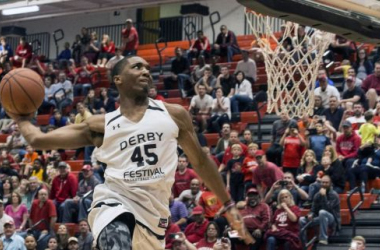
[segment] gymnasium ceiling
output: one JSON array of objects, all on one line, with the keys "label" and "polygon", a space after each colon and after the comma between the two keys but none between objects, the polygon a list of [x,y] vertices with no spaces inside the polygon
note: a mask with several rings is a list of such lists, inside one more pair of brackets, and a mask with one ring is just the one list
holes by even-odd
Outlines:
[{"label": "gymnasium ceiling", "polygon": [[185,3],[191,1],[183,0],[26,0],[22,1],[0,0],[0,10],[33,5],[37,5],[41,8],[39,12],[9,16],[4,16],[0,14],[0,24],[5,23],[10,23],[20,21],[34,20],[54,16],[60,16],[106,11],[119,11],[123,9],[148,7],[160,4],[176,3],[181,2]]}]

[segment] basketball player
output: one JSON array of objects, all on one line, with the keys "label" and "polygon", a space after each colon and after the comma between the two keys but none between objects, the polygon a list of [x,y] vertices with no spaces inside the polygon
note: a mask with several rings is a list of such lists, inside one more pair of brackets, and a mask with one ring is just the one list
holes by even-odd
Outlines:
[{"label": "basketball player", "polygon": [[189,114],[182,106],[164,103],[147,98],[152,79],[149,70],[149,64],[142,58],[135,56],[118,61],[113,70],[112,76],[120,94],[120,109],[105,115],[95,115],[87,119],[83,123],[65,126],[46,134],[42,133],[40,129],[31,124],[28,117],[11,116],[18,123],[21,131],[27,141],[34,147],[40,149],[56,149],[60,148],[69,149],[93,145],[99,147],[97,159],[107,164],[107,168],[105,172],[105,183],[100,185],[95,188],[92,206],[88,218],[95,240],[101,250],[119,249],[128,250],[151,250],[165,249],[164,236],[170,214],[169,209],[169,199],[177,165],[177,143],[179,143],[200,177],[225,205],[227,213],[231,217],[230,221],[235,228],[240,229],[241,224],[235,215],[237,210],[232,203],[214,164],[202,150],[192,126],[192,122]]}]

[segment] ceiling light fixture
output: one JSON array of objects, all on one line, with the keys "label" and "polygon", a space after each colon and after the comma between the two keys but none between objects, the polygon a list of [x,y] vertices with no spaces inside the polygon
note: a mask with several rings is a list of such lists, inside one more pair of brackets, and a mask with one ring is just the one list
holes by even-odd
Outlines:
[{"label": "ceiling light fixture", "polygon": [[36,5],[32,5],[34,6],[28,6],[15,8],[7,9],[2,10],[2,15],[6,16],[13,15],[29,13],[34,12],[38,12],[40,8]]}]

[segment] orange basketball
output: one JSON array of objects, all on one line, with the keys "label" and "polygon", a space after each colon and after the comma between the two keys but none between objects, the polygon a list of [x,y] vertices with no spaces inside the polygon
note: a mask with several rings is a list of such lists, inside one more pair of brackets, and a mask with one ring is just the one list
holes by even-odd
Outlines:
[{"label": "orange basketball", "polygon": [[42,103],[45,95],[45,91],[44,84],[42,80],[41,76],[34,71],[30,69],[24,68],[20,68],[11,71],[5,75],[0,84],[0,95],[1,103],[3,107],[7,112],[19,115],[27,115],[36,111]]}]

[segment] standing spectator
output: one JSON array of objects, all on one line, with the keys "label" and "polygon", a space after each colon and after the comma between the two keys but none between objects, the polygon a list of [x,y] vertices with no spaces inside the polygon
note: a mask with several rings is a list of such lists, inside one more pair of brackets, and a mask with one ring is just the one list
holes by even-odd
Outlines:
[{"label": "standing spectator", "polygon": [[61,51],[57,58],[57,59],[59,62],[61,66],[61,63],[65,62],[66,64],[72,57],[72,56],[70,48],[70,44],[69,42],[65,42],[64,45],[64,50]]},{"label": "standing spectator", "polygon": [[216,154],[219,161],[222,159],[225,151],[229,146],[230,140],[231,125],[228,123],[224,123],[220,132],[221,132],[221,136],[218,141],[215,150],[215,154]]},{"label": "standing spectator", "polygon": [[362,84],[361,87],[364,92],[365,92],[369,102],[369,108],[374,108],[377,102],[378,97],[380,94],[380,62],[376,62],[375,64],[374,73],[370,75],[369,75],[364,79]]},{"label": "standing spectator", "polygon": [[4,63],[9,61],[12,56],[13,58],[13,51],[9,44],[8,45],[4,36],[0,37],[0,64],[3,65]]},{"label": "standing spectator", "polygon": [[226,170],[225,168],[229,160],[230,160],[233,158],[231,146],[235,144],[240,144],[240,145],[242,148],[242,155],[244,156],[248,155],[247,154],[248,149],[246,145],[240,142],[239,137],[239,133],[235,130],[234,130],[230,132],[229,143],[229,145],[225,150],[222,161],[221,165],[219,167],[219,172],[223,172]]},{"label": "standing spectator", "polygon": [[88,92],[92,87],[92,82],[91,75],[92,73],[95,69],[92,65],[88,63],[88,59],[86,57],[82,57],[81,60],[80,67],[78,67],[74,70],[71,72],[75,78],[73,83],[74,87],[74,96],[79,96],[79,92],[82,96],[86,96]]},{"label": "standing spectator", "polygon": [[176,237],[173,237],[173,235],[176,235],[181,232],[181,229],[175,224],[171,222],[171,218],[169,218],[168,221],[168,226],[166,231],[165,232],[165,249],[172,249],[172,245],[175,240]]},{"label": "standing spectator", "polygon": [[214,42],[212,54],[216,54],[222,56],[227,56],[227,61],[231,63],[233,55],[238,54],[240,53],[240,49],[237,42],[236,36],[233,31],[228,30],[226,25],[222,25],[220,28],[220,32],[217,37],[215,44]]},{"label": "standing spectator", "polygon": [[192,59],[194,58],[198,58],[200,54],[206,58],[209,58],[210,54],[211,48],[209,40],[204,34],[202,30],[198,30],[200,31],[197,31],[197,39],[193,41],[188,51],[188,57],[190,64],[192,63]]},{"label": "standing spectator", "polygon": [[232,97],[234,92],[236,80],[235,76],[230,74],[227,66],[222,66],[221,69],[221,74],[218,75],[216,84],[216,88],[222,88],[223,92],[223,96],[228,97]]},{"label": "standing spectator", "polygon": [[125,23],[126,24],[126,28],[122,30],[122,36],[123,52],[123,56],[125,56],[136,55],[139,44],[139,38],[137,30],[133,26],[133,24],[132,19],[127,19]]},{"label": "standing spectator", "polygon": [[157,86],[155,85],[151,85],[153,86],[150,86],[148,95],[149,97],[150,98],[154,100],[165,101],[165,99],[162,95],[158,94],[157,90]]},{"label": "standing spectator", "polygon": [[85,219],[81,219],[83,220],[79,221],[79,229],[80,235],[79,233],[78,239],[79,249],[84,250],[92,250],[92,246],[94,239],[89,227],[88,221]]},{"label": "standing spectator", "polygon": [[24,239],[20,236],[16,234],[15,226],[13,221],[11,220],[4,223],[4,236],[1,237],[1,241],[2,240],[4,245],[4,249],[15,250],[26,250],[26,248],[24,244]]},{"label": "standing spectator", "polygon": [[280,141],[280,144],[283,148],[283,161],[282,159],[283,172],[291,172],[295,176],[299,167],[302,156],[305,149],[305,142],[303,138],[299,133],[297,124],[291,124],[286,130]]},{"label": "standing spectator", "polygon": [[32,48],[29,44],[26,39],[26,37],[21,37],[20,40],[20,42],[16,49],[16,52],[13,58],[15,64],[16,62],[19,66],[21,63],[21,68],[25,68],[32,58]]},{"label": "standing spectator", "polygon": [[100,42],[99,44],[97,33],[94,31],[92,31],[90,35],[90,40],[89,44],[85,47],[84,55],[88,60],[90,63],[91,64],[96,64],[100,49]]},{"label": "standing spectator", "polygon": [[202,207],[198,206],[193,209],[192,213],[192,217],[194,221],[187,226],[184,232],[185,235],[189,242],[194,243],[192,244],[197,243],[204,237],[208,223],[209,223],[207,219],[204,218],[204,211]]},{"label": "standing spectator", "polygon": [[316,158],[315,154],[313,150],[309,149],[305,151],[301,160],[301,165],[299,169],[298,167],[296,178],[299,184],[301,189],[308,193],[309,190],[309,186],[310,184],[315,182],[316,178],[316,170],[319,164]]},{"label": "standing spectator", "polygon": [[10,154],[14,157],[18,156],[18,159],[22,159],[26,153],[25,149],[25,145],[26,147],[27,143],[25,139],[21,134],[21,133],[17,124],[14,124],[13,129],[13,131],[11,135],[7,136],[6,141],[5,143],[0,143],[0,146],[8,149]]},{"label": "standing spectator", "polygon": [[194,171],[193,169],[188,168],[189,163],[186,155],[182,154],[183,155],[179,156],[178,161],[177,171],[175,175],[175,180],[173,186],[173,192],[174,198],[177,198],[183,191],[188,189],[190,188],[190,184],[193,179],[198,179],[198,177]]},{"label": "standing spectator", "polygon": [[110,60],[115,54],[115,45],[113,41],[111,41],[109,35],[105,34],[103,34],[102,39],[100,51],[97,63],[98,68],[99,67],[105,67],[106,64],[108,60]]},{"label": "standing spectator", "polygon": [[306,145],[307,147],[315,152],[317,161],[320,161],[322,157],[324,150],[327,145],[331,145],[331,142],[329,138],[325,134],[323,126],[323,121],[319,120],[315,125],[315,131],[311,130],[311,132],[306,133]]},{"label": "standing spectator", "polygon": [[[337,97],[335,96],[330,96],[329,101],[329,106],[328,108],[324,110],[323,115],[327,121],[331,122],[332,125],[336,131],[339,131],[339,126],[342,120],[344,112],[344,109],[340,107],[339,108],[339,103]],[[346,101],[342,100],[341,99],[341,104],[342,102],[344,103]]]},{"label": "standing spectator", "polygon": [[223,96],[223,92],[221,88],[217,88],[215,94],[216,98],[213,99],[212,106],[212,110],[211,117],[208,121],[208,126],[207,130],[209,133],[218,132],[220,131],[223,124],[229,123],[231,117],[230,100],[229,98]]},{"label": "standing spectator", "polygon": [[4,210],[4,203],[2,199],[0,199],[0,235],[3,235],[4,233],[4,225],[5,223],[13,220],[13,218],[5,213]]},{"label": "standing spectator", "polygon": [[82,50],[81,37],[78,33],[75,38],[75,41],[73,42],[71,47],[72,51],[72,57],[75,65],[80,63],[80,59],[82,55]]},{"label": "standing spectator", "polygon": [[246,157],[244,159],[242,167],[242,172],[244,175],[244,194],[248,189],[248,188],[252,186],[252,174],[253,170],[257,168],[258,164],[256,160],[256,152],[258,151],[259,147],[258,145],[254,143],[250,143],[248,146],[248,153]]},{"label": "standing spectator", "polygon": [[80,42],[81,48],[81,52],[80,57],[82,57],[87,50],[90,44],[91,40],[91,36],[88,32],[88,29],[84,27],[82,27],[81,30]]},{"label": "standing spectator", "polygon": [[272,162],[279,166],[283,165],[282,164],[282,153],[283,149],[281,145],[280,146],[280,141],[287,128],[292,124],[297,124],[295,120],[291,119],[290,118],[287,112],[283,111],[282,111],[280,116],[280,120],[274,121],[271,133],[272,137],[271,144],[270,148],[266,151],[266,156],[267,154],[268,161]]},{"label": "standing spectator", "polygon": [[267,191],[268,190],[273,186],[273,184],[279,180],[283,179],[283,174],[282,170],[273,163],[266,160],[266,157],[264,151],[260,150],[259,149],[256,153],[256,158],[258,165],[258,166],[253,172],[252,177],[253,175],[252,182],[257,186],[258,192],[259,190],[260,197],[264,198]]},{"label": "standing spectator", "polygon": [[6,207],[5,209],[5,213],[12,217],[13,220],[15,225],[15,228],[17,232],[21,232],[25,230],[26,229],[26,225],[29,215],[28,216],[28,211],[26,205],[22,204],[21,195],[16,192],[12,192],[11,200],[11,204]]},{"label": "standing spectator", "polygon": [[185,84],[190,78],[189,73],[190,75],[190,66],[189,62],[187,58],[183,57],[183,53],[181,48],[177,47],[176,49],[175,47],[175,57],[173,60],[171,64],[171,74],[170,76],[165,78],[164,81],[165,89],[173,89],[172,85],[175,81],[176,82],[178,83],[178,87],[181,92],[182,97],[186,97],[188,95],[187,94],[185,90]]},{"label": "standing spectator", "polygon": [[[312,207],[308,215],[300,219],[300,227],[303,228],[309,221],[313,221],[310,227],[314,226],[319,225],[319,243],[324,245],[328,245],[328,229],[331,228],[334,232],[339,231],[341,218],[340,215],[340,200],[338,194],[333,190],[332,185],[331,179],[327,174],[321,178],[321,183],[322,187],[319,192],[315,196],[312,203]],[[306,242],[306,229],[301,236],[303,242]]]},{"label": "standing spectator", "polygon": [[87,193],[94,190],[95,188],[100,182],[93,174],[93,170],[91,165],[85,165],[82,167],[83,179],[79,181],[78,190],[74,198],[70,199],[66,199],[62,205],[64,207],[63,212],[62,223],[71,223],[77,221],[76,218],[73,218],[73,213],[79,215],[77,216],[78,222],[87,217],[87,213],[86,208],[90,207],[92,201],[92,197],[88,197],[85,199],[82,197]]},{"label": "standing spectator", "polygon": [[372,62],[368,59],[368,56],[365,49],[363,48],[362,48],[358,50],[357,55],[356,61],[353,64],[353,69],[354,69],[356,74],[359,79],[363,80],[369,75],[373,73],[373,69],[374,69]]},{"label": "standing spectator", "polygon": [[206,86],[202,84],[201,84],[199,85],[198,86],[198,95],[192,97],[189,108],[189,111],[193,117],[197,122],[201,124],[200,130],[201,132],[207,129],[207,122],[210,117],[212,107],[213,99],[210,95],[206,94]]},{"label": "standing spectator", "polygon": [[350,59],[350,55],[355,51],[351,48],[351,41],[339,35],[336,35],[334,41],[330,44],[330,48],[334,53],[341,54],[343,57],[343,59]]},{"label": "standing spectator", "polygon": [[[236,82],[233,94],[231,98],[231,108],[232,112],[236,112],[245,111],[249,110],[251,108],[253,100],[252,87],[250,82],[245,78],[245,74],[241,71],[237,71],[235,74],[236,80]],[[241,109],[244,108],[243,110]]]},{"label": "standing spectator", "polygon": [[50,199],[53,200],[57,208],[58,214],[58,222],[61,222],[64,210],[64,201],[69,198],[75,198],[78,188],[78,182],[76,176],[69,172],[68,165],[64,162],[60,162],[58,165],[59,175],[54,178],[52,184],[50,195]]},{"label": "standing spectator", "polygon": [[279,193],[277,201],[277,209],[274,214],[272,220],[272,226],[270,230],[266,232],[267,244],[267,250],[275,250],[277,244],[283,245],[285,250],[289,250],[292,249],[297,250],[301,250],[302,248],[301,242],[299,238],[300,227],[298,221],[301,216],[301,212],[299,208],[295,203],[293,199],[292,195],[288,190],[284,189]]},{"label": "standing spectator", "polygon": [[232,159],[227,162],[227,190],[229,190],[232,199],[236,202],[242,201],[244,198],[244,175],[242,172],[242,166],[244,158],[244,156],[242,156],[242,148],[240,144],[233,144],[231,147],[231,151],[233,156]]},{"label": "standing spectator", "polygon": [[245,75],[245,78],[253,84],[254,83],[257,81],[257,69],[255,61],[250,58],[249,57],[249,52],[245,50],[242,50],[242,53],[243,59],[238,62],[235,71],[235,75],[238,71],[242,71]]},{"label": "standing spectator", "polygon": [[56,208],[52,200],[48,199],[48,193],[46,189],[41,189],[38,193],[38,199],[34,200],[30,212],[30,218],[29,225],[33,225],[40,221],[40,220],[45,219],[46,223],[41,223],[35,227],[36,232],[35,237],[40,239],[41,234],[46,234],[50,232],[54,232],[54,228],[57,218]]}]

